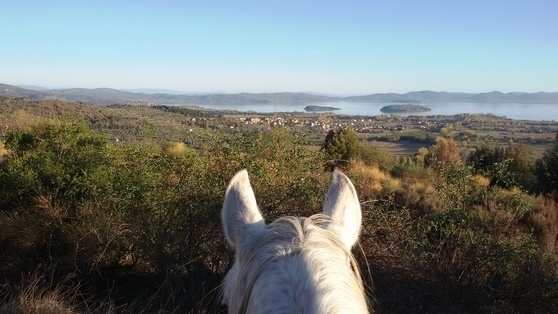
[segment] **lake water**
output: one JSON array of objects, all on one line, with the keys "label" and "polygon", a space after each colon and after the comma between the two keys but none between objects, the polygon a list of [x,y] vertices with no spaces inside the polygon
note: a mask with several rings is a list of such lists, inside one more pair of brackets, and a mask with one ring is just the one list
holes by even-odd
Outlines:
[{"label": "lake water", "polygon": [[[525,120],[539,120],[558,121],[558,104],[527,104],[505,103],[429,103],[423,105],[432,109],[431,111],[420,113],[412,113],[412,115],[451,115],[465,113],[473,114],[478,113],[486,114],[490,113],[499,116],[505,116],[512,119]],[[365,103],[343,102],[331,102],[327,103],[293,104],[258,104],[236,105],[198,105],[201,107],[214,109],[227,110],[225,109],[249,112],[249,111],[265,113],[282,112],[305,112],[304,108],[308,105],[314,105],[341,108],[333,112],[341,114],[373,116],[383,114],[380,110],[383,106],[394,104],[392,103]]]}]

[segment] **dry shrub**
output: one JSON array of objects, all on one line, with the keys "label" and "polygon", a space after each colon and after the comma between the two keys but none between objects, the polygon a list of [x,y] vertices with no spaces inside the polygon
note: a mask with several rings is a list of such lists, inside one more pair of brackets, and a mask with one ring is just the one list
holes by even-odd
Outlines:
[{"label": "dry shrub", "polygon": [[21,110],[16,110],[6,115],[7,119],[5,120],[8,121],[7,126],[10,130],[28,130],[31,126],[36,125],[42,123],[56,123],[57,121],[56,119],[48,118],[43,116],[37,115],[31,113],[26,110],[20,109]]},{"label": "dry shrub", "polygon": [[9,155],[9,151],[6,149],[3,141],[0,141],[0,165],[1,167],[4,163],[6,159]]},{"label": "dry shrub", "polygon": [[8,150],[6,149],[3,141],[1,142],[0,143],[0,158],[8,154]]},{"label": "dry shrub", "polygon": [[67,239],[72,245],[73,253],[67,255],[68,261],[82,270],[91,272],[93,270],[97,271],[113,267],[121,268],[136,265],[138,259],[136,255],[130,248],[133,247],[129,240],[130,227],[114,210],[108,209],[101,210],[97,207],[87,204],[82,210],[82,216],[76,221],[72,225],[67,231]]},{"label": "dry shrub", "polygon": [[486,188],[489,187],[491,180],[490,182],[490,178],[487,177],[480,174],[475,174],[470,176],[471,181],[477,186],[482,188]]},{"label": "dry shrub", "polygon": [[393,178],[387,173],[381,170],[376,166],[369,166],[361,161],[357,161],[352,165],[348,171],[352,177],[354,177],[357,181],[356,185],[362,198],[366,198],[371,197],[389,194],[394,192],[399,188],[400,184],[399,180]]},{"label": "dry shrub", "polygon": [[[531,197],[523,191],[518,188],[509,189],[505,189],[497,187],[492,188],[485,190],[487,192],[482,202],[477,202],[476,209],[476,214],[478,219],[485,224],[487,230],[494,234],[500,234],[505,233],[509,236],[521,234],[530,232],[522,221],[532,209],[533,205]],[[476,189],[474,193],[481,193]]]},{"label": "dry shrub", "polygon": [[417,209],[422,213],[433,213],[442,211],[444,208],[439,194],[431,183],[416,181],[418,182],[409,181],[403,183],[396,193],[396,199],[398,203],[408,207]]},{"label": "dry shrub", "polygon": [[21,273],[34,271],[37,265],[56,265],[57,271],[63,273],[77,270],[89,274],[92,270],[115,266],[121,267],[135,263],[136,259],[129,251],[130,244],[126,236],[129,232],[129,227],[123,222],[122,218],[109,208],[100,208],[85,204],[78,217],[69,217],[67,207],[58,203],[46,195],[35,197],[35,208],[38,209],[34,213],[0,212],[0,248],[2,252],[0,259],[0,280],[13,280]]},{"label": "dry shrub", "polygon": [[384,195],[392,195],[401,187],[401,183],[400,180],[389,177],[388,177],[386,181],[384,182],[382,186],[382,190]]},{"label": "dry shrub", "polygon": [[36,254],[38,249],[45,238],[45,226],[37,219],[33,219],[32,216],[23,214],[0,212],[0,246],[2,253],[0,256],[0,275],[1,280],[13,279],[12,277],[18,275],[20,271],[30,271],[34,269],[36,265]]},{"label": "dry shrub", "polygon": [[187,146],[182,142],[172,142],[165,145],[164,145],[163,149],[165,153],[174,156],[179,156],[184,155],[187,149]]},{"label": "dry shrub", "polygon": [[558,253],[558,203],[551,199],[541,196],[533,197],[534,201],[534,206],[530,216],[530,221],[534,226],[541,250],[548,253]]},{"label": "dry shrub", "polygon": [[499,188],[495,188],[492,192],[488,197],[489,210],[492,212],[499,211],[503,211],[518,218],[520,218],[522,215],[531,210],[532,206],[530,197],[525,192],[518,188],[516,187],[511,189]]},{"label": "dry shrub", "polygon": [[429,153],[425,156],[425,161],[428,165],[432,165],[436,168],[442,167],[444,165],[458,165],[463,163],[461,159],[460,153],[461,149],[456,141],[452,138],[445,138],[438,137],[436,140],[436,144],[431,146],[429,149]]}]

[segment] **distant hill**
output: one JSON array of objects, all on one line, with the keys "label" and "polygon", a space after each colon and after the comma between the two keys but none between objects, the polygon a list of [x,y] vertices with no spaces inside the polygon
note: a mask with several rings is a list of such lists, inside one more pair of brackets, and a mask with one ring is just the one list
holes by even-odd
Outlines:
[{"label": "distant hill", "polygon": [[193,105],[216,104],[230,105],[241,104],[267,104],[271,103],[284,104],[298,104],[342,101],[372,103],[425,103],[456,102],[487,103],[514,103],[537,104],[558,104],[558,92],[550,93],[543,92],[535,93],[504,93],[496,91],[487,93],[462,93],[423,91],[416,91],[403,94],[393,93],[382,93],[360,96],[338,97],[305,93],[253,93],[192,95],[168,93],[152,93],[157,90],[143,90],[148,93],[131,92],[107,88],[88,89],[80,88],[47,90],[37,87],[24,88],[0,83],[0,96],[19,97],[34,99],[59,99],[96,105],[127,104],[133,103],[146,104],[170,104]]},{"label": "distant hill", "polygon": [[151,95],[127,92],[119,90],[106,88],[89,89],[79,88],[74,88],[70,89],[63,89],[49,90],[47,93],[54,97],[57,97],[66,100],[97,105],[108,105],[118,103],[146,103],[153,102]]},{"label": "distant hill", "polygon": [[33,99],[42,99],[46,97],[46,96],[47,95],[40,91],[36,91],[32,90],[5,84],[0,84],[0,96],[17,97],[21,97]]},{"label": "distant hill", "polygon": [[19,85],[16,87],[19,87],[25,89],[37,91],[45,91],[49,89],[40,86],[30,85]]},{"label": "distant hill", "polygon": [[413,103],[436,102],[465,102],[471,94],[461,93],[435,92],[431,91],[417,91],[403,94],[393,93],[382,93],[363,96],[356,96],[344,98],[348,101],[359,102],[388,103],[392,102],[395,103]]},{"label": "distant hill", "polygon": [[150,89],[144,88],[146,89],[124,89],[123,91],[134,93],[153,94],[164,94],[179,95],[186,94],[186,93],[178,91],[173,90],[161,89]]},{"label": "distant hill", "polygon": [[23,97],[34,99],[39,99],[56,98],[75,102],[86,103],[95,105],[126,104],[132,103],[149,104],[189,104],[193,105],[200,104],[223,104],[227,105],[236,104],[251,104],[282,103],[280,104],[323,102],[338,100],[340,98],[300,93],[267,93],[253,94],[249,93],[233,94],[189,95],[181,95],[162,93],[149,94],[147,93],[137,93],[107,88],[87,89],[81,88],[61,89],[57,89],[37,91],[25,89],[10,85],[0,84],[0,96]]},{"label": "distant hill", "polygon": [[419,91],[417,92],[411,92],[403,94],[375,94],[364,96],[356,96],[344,98],[347,101],[358,102],[387,103],[391,102],[396,103],[432,103],[455,102],[486,103],[503,103],[548,104],[558,104],[558,92],[550,93],[541,92],[537,93],[523,93],[519,92],[511,93],[504,93],[496,91],[487,93],[480,93],[476,94],[468,93],[453,93],[445,92]]},{"label": "distant hill", "polygon": [[339,100],[340,98],[316,95],[301,93],[262,93],[258,94],[244,93],[239,94],[223,94],[194,96],[185,96],[184,100],[188,100],[192,103],[207,104],[256,104],[260,103],[264,104],[271,103],[285,104],[294,103],[302,103],[325,102]]}]

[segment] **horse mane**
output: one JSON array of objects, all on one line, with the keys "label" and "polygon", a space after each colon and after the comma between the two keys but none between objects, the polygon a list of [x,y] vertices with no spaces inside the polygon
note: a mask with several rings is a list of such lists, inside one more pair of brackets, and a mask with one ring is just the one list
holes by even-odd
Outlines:
[{"label": "horse mane", "polygon": [[[289,216],[280,218],[268,225],[263,234],[249,243],[241,254],[237,254],[235,263],[224,279],[223,286],[223,301],[227,304],[230,313],[246,312],[275,313],[367,313],[368,309],[360,272],[355,259],[350,250],[331,229],[323,227],[337,223],[327,214],[317,214],[307,218]],[[247,294],[250,302],[243,304]]]}]

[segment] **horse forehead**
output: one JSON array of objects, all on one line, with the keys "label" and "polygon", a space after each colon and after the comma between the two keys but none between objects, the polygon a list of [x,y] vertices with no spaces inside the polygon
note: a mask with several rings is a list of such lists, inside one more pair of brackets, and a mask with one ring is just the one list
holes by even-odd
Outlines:
[{"label": "horse forehead", "polygon": [[351,308],[351,312],[366,313],[366,307],[362,289],[351,274],[349,259],[350,254],[329,230],[321,227],[322,218],[313,216],[309,218],[289,217],[282,217],[269,224],[263,235],[254,241],[248,250],[237,256],[237,261],[225,285],[225,297],[231,309],[238,309],[246,295],[249,295],[249,304],[261,311],[264,307],[268,313],[275,313],[281,309],[292,309],[293,304],[301,308],[299,312],[318,313],[323,307],[337,313],[336,308],[344,309]]},{"label": "horse forehead", "polygon": [[269,224],[265,232],[250,245],[248,250],[237,256],[243,267],[253,267],[260,264],[265,260],[270,258],[277,259],[281,259],[286,256],[300,253],[304,249],[308,249],[307,242],[308,235],[311,233],[304,222],[306,218],[292,217],[282,217]]},{"label": "horse forehead", "polygon": [[290,216],[279,218],[268,225],[265,233],[260,238],[255,241],[255,246],[276,245],[281,247],[285,244],[292,246],[304,246],[306,249],[313,246],[304,244],[317,243],[328,243],[328,245],[341,245],[338,238],[331,231],[324,228],[322,223],[331,221],[329,218],[319,214],[309,217],[294,217]]}]

